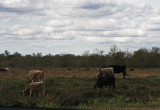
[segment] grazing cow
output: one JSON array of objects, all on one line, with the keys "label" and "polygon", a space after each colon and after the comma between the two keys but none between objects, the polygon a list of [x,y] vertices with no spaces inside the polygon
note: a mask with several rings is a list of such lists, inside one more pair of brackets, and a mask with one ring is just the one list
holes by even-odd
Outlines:
[{"label": "grazing cow", "polygon": [[26,93],[29,92],[29,97],[31,97],[32,93],[36,91],[38,91],[40,96],[40,91],[42,91],[43,97],[45,94],[45,85],[44,81],[39,81],[41,82],[35,82],[29,83],[23,91],[23,95],[24,97]]},{"label": "grazing cow", "polygon": [[2,72],[6,72],[9,71],[9,68],[0,68],[1,73]]},{"label": "grazing cow", "polygon": [[108,74],[113,74],[114,72],[113,73],[113,68],[111,67],[106,68],[98,69],[99,73],[96,74],[97,80],[99,77],[103,77],[106,76]]},{"label": "grazing cow", "polygon": [[44,72],[40,70],[32,70],[28,73],[28,77],[26,77],[29,82],[34,82],[34,80],[43,81],[44,81]]},{"label": "grazing cow", "polygon": [[129,72],[133,72],[134,70],[134,68],[130,68],[129,71]]},{"label": "grazing cow", "polygon": [[95,90],[98,86],[101,90],[103,87],[104,86],[109,86],[111,88],[112,85],[113,89],[115,88],[115,77],[113,72],[113,68],[102,68],[104,69],[99,69],[99,73],[97,75],[97,80],[94,86],[94,88]]},{"label": "grazing cow", "polygon": [[73,69],[69,67],[66,69],[70,71]]},{"label": "grazing cow", "polygon": [[114,74],[115,73],[119,74],[117,73],[123,73],[123,78],[125,78],[127,71],[127,66],[125,65],[111,65],[106,67],[113,67]]}]

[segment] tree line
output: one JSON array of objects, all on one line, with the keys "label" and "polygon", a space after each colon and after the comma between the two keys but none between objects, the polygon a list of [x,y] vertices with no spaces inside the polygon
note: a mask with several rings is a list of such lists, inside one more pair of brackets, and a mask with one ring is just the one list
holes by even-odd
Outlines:
[{"label": "tree line", "polygon": [[152,49],[141,48],[133,52],[125,51],[123,51],[120,49],[115,45],[111,47],[109,52],[106,55],[103,50],[95,49],[92,54],[88,51],[85,51],[82,55],[66,54],[58,54],[54,55],[50,54],[46,55],[42,55],[42,53],[33,53],[31,56],[30,54],[26,55],[21,55],[21,53],[16,52],[13,54],[9,54],[11,53],[7,50],[0,54],[0,67],[4,67],[21,68],[43,68],[47,67],[68,68],[82,68],[99,67],[103,67],[109,65],[127,65],[127,67],[132,68],[159,68],[160,66],[160,48],[158,47],[152,47]]}]

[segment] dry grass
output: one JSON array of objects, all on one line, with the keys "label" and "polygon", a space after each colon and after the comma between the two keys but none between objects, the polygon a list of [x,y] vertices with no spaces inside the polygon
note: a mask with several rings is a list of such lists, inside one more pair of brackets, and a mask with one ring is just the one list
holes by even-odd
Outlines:
[{"label": "dry grass", "polygon": [[160,69],[135,69],[135,71],[133,72],[129,72],[129,75],[135,77],[143,77],[154,76],[152,75],[156,76],[160,76]]},{"label": "dry grass", "polygon": [[[47,77],[51,77],[49,76],[56,77],[87,77],[91,78],[95,77],[98,71],[96,70],[99,68],[91,68],[88,70],[85,69],[87,68],[74,68],[71,70],[67,70],[67,68],[43,68],[42,70],[45,72]],[[127,71],[129,72],[126,73],[130,74],[126,77],[141,77],[154,76],[152,75],[156,76],[160,76],[160,69],[136,69],[132,72]],[[26,77],[28,72],[26,70],[19,68],[12,68],[10,72],[0,72],[0,78],[12,78],[17,77],[15,78],[19,77],[23,78]],[[117,78],[118,77],[122,77],[122,74],[115,74]]]},{"label": "dry grass", "polygon": [[97,73],[96,69],[93,68],[88,71],[84,69],[86,68],[77,68],[70,70],[65,69],[67,68],[54,68],[52,69],[44,69],[45,73],[46,71],[46,76],[48,77],[52,76],[50,77],[69,77],[67,78],[74,77],[86,77],[91,78],[95,77],[96,73]]}]

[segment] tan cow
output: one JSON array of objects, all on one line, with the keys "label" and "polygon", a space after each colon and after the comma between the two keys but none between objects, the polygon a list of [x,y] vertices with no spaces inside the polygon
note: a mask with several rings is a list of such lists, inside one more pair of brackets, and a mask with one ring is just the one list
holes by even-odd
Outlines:
[{"label": "tan cow", "polygon": [[97,75],[97,80],[94,86],[94,88],[95,90],[98,86],[101,90],[103,87],[104,86],[109,86],[110,89],[112,85],[113,89],[115,88],[115,78],[113,70],[113,68],[101,68],[103,69],[99,69],[98,68],[99,72]]},{"label": "tan cow", "polygon": [[40,82],[35,82],[29,83],[23,91],[23,95],[24,97],[26,93],[29,92],[29,96],[30,98],[33,92],[38,91],[40,96],[40,91],[42,91],[42,94],[44,97],[45,93],[45,85],[44,81],[38,81]]},{"label": "tan cow", "polygon": [[44,72],[40,70],[32,70],[28,73],[28,77],[25,78],[27,78],[29,82],[34,82],[36,80],[40,81],[44,81]]}]

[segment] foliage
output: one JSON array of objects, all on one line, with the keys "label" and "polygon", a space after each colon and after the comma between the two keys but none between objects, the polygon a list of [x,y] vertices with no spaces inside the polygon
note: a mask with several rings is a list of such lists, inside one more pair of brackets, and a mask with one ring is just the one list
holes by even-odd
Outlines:
[{"label": "foliage", "polygon": [[6,50],[5,51],[4,53],[0,54],[0,67],[13,67],[26,68],[30,68],[34,69],[35,68],[37,69],[47,67],[58,67],[73,68],[82,67],[86,68],[95,67],[102,67],[115,64],[121,65],[125,65],[124,64],[131,68],[159,68],[160,66],[160,48],[156,47],[154,47],[150,50],[143,48],[137,50],[132,53],[128,51],[123,51],[120,49],[115,45],[112,47],[111,48],[109,53],[105,55],[103,50],[95,49],[92,54],[88,51],[85,51],[84,54],[80,55],[68,54],[60,54],[52,55],[50,54],[46,55],[42,55],[42,53],[36,53],[38,54],[33,53],[32,55],[21,55],[20,53],[16,52],[13,54]]}]

